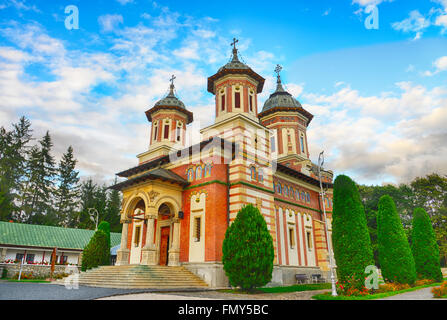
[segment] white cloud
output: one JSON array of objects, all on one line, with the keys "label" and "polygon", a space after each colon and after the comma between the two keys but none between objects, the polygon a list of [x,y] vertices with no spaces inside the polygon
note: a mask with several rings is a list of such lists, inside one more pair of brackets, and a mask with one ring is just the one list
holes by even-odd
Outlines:
[{"label": "white cloud", "polygon": [[115,0],[118,2],[122,5],[125,5],[129,3],[133,3],[135,1],[133,0]]},{"label": "white cloud", "polygon": [[400,22],[396,22],[392,24],[393,29],[399,31],[415,33],[414,40],[420,39],[424,30],[430,26],[430,21],[423,16],[418,10],[414,10],[410,12],[409,17]]},{"label": "white cloud", "polygon": [[352,2],[353,4],[357,4],[361,6],[378,5],[383,2],[385,2],[389,1],[390,2],[394,0],[353,0]]},{"label": "white cloud", "polygon": [[434,62],[433,63],[434,68],[435,66],[435,71],[425,71],[424,74],[426,76],[432,76],[444,71],[447,71],[447,56],[444,56],[439,58]]},{"label": "white cloud", "polygon": [[120,15],[116,14],[110,15],[111,14],[107,14],[98,17],[98,22],[103,32],[109,32],[113,31],[118,28],[119,24],[123,24],[123,17]]}]

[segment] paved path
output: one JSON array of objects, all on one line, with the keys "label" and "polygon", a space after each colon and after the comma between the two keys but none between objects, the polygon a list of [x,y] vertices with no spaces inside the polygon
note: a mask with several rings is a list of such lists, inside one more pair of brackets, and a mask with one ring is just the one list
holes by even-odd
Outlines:
[{"label": "paved path", "polygon": [[277,293],[241,294],[229,293],[218,291],[185,292],[172,292],[164,294],[162,293],[145,293],[110,297],[103,299],[120,300],[169,300],[173,299],[178,300],[210,300],[208,299],[217,300],[311,300],[311,297],[317,294],[328,292],[330,290],[318,290],[314,291],[308,291],[285,293]]},{"label": "paved path", "polygon": [[119,294],[142,292],[144,290],[131,290],[121,289],[99,288],[83,286],[79,286],[79,289],[68,290],[65,286],[46,283],[23,283],[0,281],[0,300],[87,300]]},{"label": "paved path", "polygon": [[431,287],[427,288],[425,288],[418,290],[404,293],[388,297],[379,300],[447,300],[447,299],[439,299],[433,298],[433,294],[431,292]]},{"label": "paved path", "polygon": [[96,300],[215,300],[217,299],[211,298],[185,296],[177,295],[176,293],[172,294],[150,293],[135,293],[137,294],[117,295],[108,297],[100,298]]}]

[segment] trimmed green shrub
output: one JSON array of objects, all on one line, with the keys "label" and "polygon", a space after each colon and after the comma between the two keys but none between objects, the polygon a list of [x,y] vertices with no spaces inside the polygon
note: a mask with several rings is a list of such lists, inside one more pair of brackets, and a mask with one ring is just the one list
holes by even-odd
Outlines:
[{"label": "trimmed green shrub", "polygon": [[104,260],[103,265],[109,265],[111,260],[110,259],[111,240],[110,239],[110,225],[107,221],[103,221],[99,224],[98,229],[99,230],[103,230],[107,237],[108,250],[107,251],[108,253],[106,257],[103,258],[105,258],[105,262]]},{"label": "trimmed green shrub", "polygon": [[377,234],[379,261],[383,278],[388,282],[394,282],[402,284],[413,284],[416,279],[415,263],[413,257],[409,244],[393,199],[389,195],[385,195],[380,198],[378,205],[377,226]]},{"label": "trimmed green shrub", "polygon": [[424,209],[420,208],[415,208],[413,216],[412,245],[412,251],[415,263],[417,276],[421,279],[432,279],[436,281],[440,281],[443,279],[440,264],[439,246],[436,241],[436,237],[430,218]]},{"label": "trimmed green shrub", "polygon": [[236,218],[226,231],[225,238],[223,242],[223,260],[224,269],[232,286],[239,287],[244,290],[251,290],[257,287],[261,287],[271,281],[272,277],[274,254],[273,241],[264,218],[256,207],[250,204],[242,208],[238,213]]},{"label": "trimmed green shrub", "polygon": [[341,175],[336,178],[334,182],[332,235],[334,255],[336,260],[338,281],[346,287],[347,286],[360,290],[363,288],[365,279],[365,268],[369,265],[373,265],[374,263],[370,237],[368,231],[364,209],[360,199],[358,190],[354,182],[347,176]]},{"label": "trimmed green shrub", "polygon": [[101,230],[97,230],[92,237],[90,241],[84,249],[83,253],[82,258],[81,270],[83,271],[103,265],[107,258],[110,254],[110,250],[108,249],[107,240],[107,236],[105,232]]}]

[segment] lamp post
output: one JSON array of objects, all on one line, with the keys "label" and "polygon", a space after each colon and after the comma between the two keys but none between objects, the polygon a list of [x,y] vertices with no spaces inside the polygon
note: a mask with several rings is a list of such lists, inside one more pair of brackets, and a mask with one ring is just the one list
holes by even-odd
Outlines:
[{"label": "lamp post", "polygon": [[332,291],[332,296],[337,296],[335,277],[334,270],[334,266],[332,252],[332,247],[329,238],[328,226],[325,205],[325,192],[323,186],[321,177],[321,173],[322,167],[324,163],[324,151],[323,151],[319,154],[318,163],[318,174],[320,186],[320,193],[322,201],[323,208],[324,220],[326,239],[328,250],[331,277]]},{"label": "lamp post", "polygon": [[[88,208],[89,216],[90,214],[90,219],[96,224],[95,231],[97,231],[98,227],[98,223],[99,215],[98,210],[95,208]],[[92,215],[91,211],[96,212],[96,220],[94,217],[94,212]]]}]

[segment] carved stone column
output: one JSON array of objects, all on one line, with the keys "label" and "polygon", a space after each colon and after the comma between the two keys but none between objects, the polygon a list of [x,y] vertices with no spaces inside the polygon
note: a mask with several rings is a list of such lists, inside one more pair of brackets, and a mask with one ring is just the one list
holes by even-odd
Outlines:
[{"label": "carved stone column", "polygon": [[175,217],[177,218],[173,218],[172,222],[173,230],[173,239],[171,247],[169,250],[169,258],[168,265],[171,266],[178,266],[180,265],[179,260],[179,254],[180,250],[179,248],[180,228],[180,222],[179,218]]},{"label": "carved stone column", "polygon": [[130,251],[127,247],[128,237],[128,229],[130,221],[129,220],[125,220],[124,222],[123,220],[122,234],[120,248],[117,252],[117,258],[116,265],[125,265],[129,264],[129,255]]},{"label": "carved stone column", "polygon": [[156,257],[156,248],[154,242],[154,232],[155,234],[154,223],[157,215],[151,214],[147,216],[147,224],[146,241],[145,245],[142,250],[142,257],[141,264],[146,265],[155,265],[157,264]]}]

